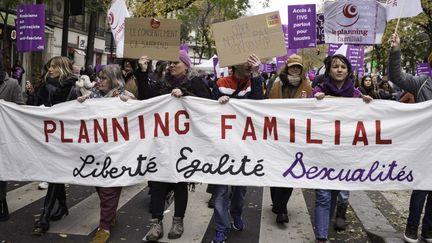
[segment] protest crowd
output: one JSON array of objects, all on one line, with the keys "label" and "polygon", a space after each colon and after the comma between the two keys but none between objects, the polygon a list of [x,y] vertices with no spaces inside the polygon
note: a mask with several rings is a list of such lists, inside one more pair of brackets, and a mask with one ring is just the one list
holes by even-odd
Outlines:
[{"label": "protest crowd", "polygon": [[[414,76],[402,71],[400,43],[400,36],[396,32],[392,35],[388,63],[388,72],[385,76],[375,73],[366,73],[360,77],[354,71],[353,65],[343,52],[330,54],[323,62],[323,67],[317,67],[312,73],[305,69],[303,57],[299,54],[290,55],[279,69],[270,73],[260,70],[261,57],[252,52],[243,63],[228,66],[229,72],[225,75],[197,72],[186,50],[178,50],[177,61],[153,60],[145,54],[137,58],[122,58],[115,64],[78,67],[68,57],[56,56],[40,67],[42,75],[34,80],[26,80],[24,92],[20,86],[24,69],[18,60],[12,68],[13,73],[7,73],[5,67],[1,64],[0,77],[0,99],[22,105],[51,107],[66,102],[86,103],[88,99],[110,98],[117,97],[124,102],[132,100],[146,100],[167,94],[177,98],[192,96],[219,101],[221,108],[233,99],[255,100],[274,99],[314,99],[318,101],[335,97],[352,98],[359,98],[367,105],[381,99],[407,103],[420,103],[432,99],[432,78],[427,76]],[[169,239],[179,239],[187,229],[184,220],[187,216],[188,195],[194,183],[188,182],[173,183],[162,181],[148,181],[151,202],[149,206],[152,217],[149,223],[150,227],[143,240],[152,242],[159,241],[166,233]],[[215,228],[212,243],[223,243],[228,239],[231,231],[242,231],[249,225],[242,217],[248,186],[228,185],[222,184],[209,184],[207,190],[209,194],[208,207],[214,209]],[[346,231],[346,216],[350,194],[348,190],[315,189],[315,243],[329,242],[329,228],[333,226],[336,231]],[[419,238],[426,242],[432,242],[432,191],[412,190],[408,218],[404,235],[404,241],[412,243],[418,242]],[[69,215],[65,184],[59,183],[41,182],[39,189],[46,190],[42,211],[31,233],[41,237],[50,229],[50,222],[60,220]],[[100,200],[100,220],[99,227],[92,242],[97,243],[107,242],[110,238],[110,230],[117,222],[116,213],[123,187],[112,186],[104,187],[97,186],[96,190]],[[275,215],[274,221],[278,224],[290,226],[288,211],[288,204],[293,191],[293,187],[271,187],[272,211]],[[0,221],[10,220],[7,201],[6,181],[0,181]],[[173,197],[175,209],[170,227],[162,223],[165,207],[165,200],[169,197]],[[428,63],[432,68],[432,52],[428,58]],[[289,208],[291,212],[297,208]]]}]

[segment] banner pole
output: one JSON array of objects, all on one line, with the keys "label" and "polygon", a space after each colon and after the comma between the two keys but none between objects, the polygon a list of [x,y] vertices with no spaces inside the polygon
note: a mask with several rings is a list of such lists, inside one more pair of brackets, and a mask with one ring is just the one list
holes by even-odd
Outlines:
[{"label": "banner pole", "polygon": [[400,9],[400,12],[397,22],[394,33],[397,33],[397,31],[399,24],[402,13],[403,12],[404,4],[406,1],[402,0],[400,1],[402,1],[402,5]]}]

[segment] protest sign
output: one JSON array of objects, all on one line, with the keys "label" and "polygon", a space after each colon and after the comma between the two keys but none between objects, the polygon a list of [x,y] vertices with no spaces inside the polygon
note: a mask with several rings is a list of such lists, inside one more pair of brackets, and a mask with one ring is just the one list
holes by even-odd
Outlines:
[{"label": "protest sign", "polygon": [[420,63],[416,65],[416,74],[419,75],[423,75],[432,76],[432,69],[429,65],[428,63]]},{"label": "protest sign", "polygon": [[174,61],[179,61],[180,37],[180,28],[181,22],[175,19],[165,19],[143,18],[127,18],[125,22],[125,35],[124,56],[131,58],[138,58],[142,56],[147,56],[151,59]]},{"label": "protest sign", "polygon": [[325,2],[324,7],[325,8],[324,15],[325,20],[324,25],[325,43],[331,43],[356,44],[380,44],[386,25],[386,17],[385,8],[378,1],[362,0],[341,0],[339,1],[331,1]]},{"label": "protest sign", "polygon": [[288,31],[289,47],[290,49],[309,48],[316,46],[316,15],[315,4],[309,4],[307,5],[288,5]]},{"label": "protest sign", "polygon": [[317,44],[324,44],[325,42],[324,25],[324,14],[321,13],[316,15],[316,26]]},{"label": "protest sign", "polygon": [[44,181],[106,187],[131,185],[151,181],[177,182],[182,181],[216,184],[359,190],[402,190],[409,189],[432,190],[430,141],[432,141],[432,128],[429,122],[432,118],[432,101],[413,104],[405,104],[384,100],[375,100],[367,105],[362,99],[345,98],[317,100],[313,99],[287,99],[251,100],[231,99],[229,103],[221,105],[217,101],[188,96],[180,98],[165,95],[142,101],[132,100],[124,102],[117,98],[89,99],[82,103],[71,101],[48,107],[20,106],[10,102],[0,101],[0,122],[3,126],[0,139],[0,181]]},{"label": "protest sign", "polygon": [[423,12],[422,6],[421,4],[421,0],[387,0],[385,5],[387,18],[387,21],[394,19],[402,18],[411,17],[415,16]]},{"label": "protest sign", "polygon": [[286,51],[279,13],[277,11],[254,16],[241,18],[220,23],[213,24],[212,29],[218,53],[220,67],[223,67],[245,63],[251,54],[255,54],[262,59],[285,55]]},{"label": "protest sign", "polygon": [[43,51],[45,46],[45,4],[29,4],[27,5],[19,5],[17,8],[16,31],[17,39],[17,52],[24,52]]},{"label": "protest sign", "polygon": [[107,19],[111,29],[112,34],[116,44],[116,57],[121,58],[123,57],[124,43],[124,38],[125,18],[130,17],[125,1],[123,0],[114,0],[107,14]]}]

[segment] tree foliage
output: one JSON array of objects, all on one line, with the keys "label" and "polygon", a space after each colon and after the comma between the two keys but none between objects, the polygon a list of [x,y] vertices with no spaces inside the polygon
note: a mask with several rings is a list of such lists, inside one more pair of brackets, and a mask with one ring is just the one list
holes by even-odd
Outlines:
[{"label": "tree foliage", "polygon": [[[214,49],[214,40],[211,31],[211,24],[238,18],[246,13],[246,10],[250,7],[249,0],[239,0],[235,1],[231,0],[197,0],[193,4],[183,11],[179,12],[178,17],[183,23],[182,39],[185,41],[196,44],[194,52],[198,54],[198,58],[200,59],[205,55],[208,59],[213,55]],[[192,35],[188,35],[187,33],[193,33]]]},{"label": "tree foliage", "polygon": [[[425,62],[428,56],[432,51],[432,2],[429,0],[422,0],[422,5],[424,13],[412,18],[401,18],[397,31],[401,39],[402,62],[402,66],[405,67],[406,71],[415,74],[416,63]],[[387,23],[386,30],[383,36],[381,45],[376,50],[375,54],[380,70],[386,73],[385,67],[387,66],[388,54],[390,46],[390,40],[391,36],[395,31],[397,23],[397,18]]]}]

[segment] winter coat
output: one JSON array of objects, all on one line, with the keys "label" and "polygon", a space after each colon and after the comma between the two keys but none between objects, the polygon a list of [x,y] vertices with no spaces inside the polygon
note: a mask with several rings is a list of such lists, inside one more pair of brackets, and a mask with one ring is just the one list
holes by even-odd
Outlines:
[{"label": "winter coat", "polygon": [[402,72],[401,67],[401,50],[398,48],[392,48],[389,55],[389,80],[390,80],[404,90],[413,94],[415,97],[416,102],[421,102],[426,101],[432,99],[432,78],[428,76],[420,75],[422,76],[413,76],[409,74]]}]

